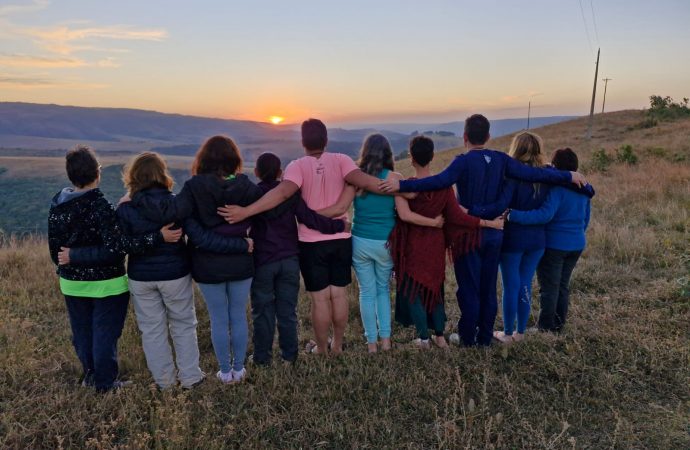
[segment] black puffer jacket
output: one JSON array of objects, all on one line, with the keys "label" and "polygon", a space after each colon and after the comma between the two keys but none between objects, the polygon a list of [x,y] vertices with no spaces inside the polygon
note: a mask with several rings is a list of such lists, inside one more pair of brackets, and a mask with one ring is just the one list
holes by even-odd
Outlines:
[{"label": "black puffer jacket", "polygon": [[146,218],[160,223],[183,222],[189,241],[192,258],[192,275],[197,282],[210,284],[240,280],[252,277],[254,273],[253,257],[247,251],[248,245],[243,238],[222,236],[214,233],[212,229],[225,223],[224,219],[216,213],[217,207],[228,204],[246,206],[259,199],[263,193],[261,189],[253,183],[245,175],[241,174],[230,180],[225,180],[213,175],[196,175],[187,181],[177,196],[163,199],[142,195],[138,193],[133,196],[131,204]]},{"label": "black puffer jacket", "polygon": [[[174,243],[164,242],[142,254],[133,254],[129,256],[127,270],[129,278],[136,281],[162,281],[179,279],[189,274],[191,270],[190,257],[184,239]],[[119,206],[117,210],[117,215],[124,230],[128,235],[134,236],[157,231],[167,223],[146,219],[140,212],[141,207],[137,208],[130,201]],[[155,200],[172,198],[173,194],[165,188],[158,187],[141,190],[140,195],[150,197]]]},{"label": "black puffer jacket", "polygon": [[[82,193],[76,192],[71,188],[65,188],[54,196],[50,208],[48,224],[48,236],[50,255],[54,263],[58,264],[57,256],[62,246],[70,248],[70,265],[56,267],[58,275],[65,279],[79,281],[97,281],[115,278],[125,275],[124,258],[125,253],[141,253],[159,244],[164,240],[158,230],[135,237],[130,237],[124,233],[118,221],[115,211],[99,189],[93,189]],[[80,252],[81,246],[84,251]]]}]

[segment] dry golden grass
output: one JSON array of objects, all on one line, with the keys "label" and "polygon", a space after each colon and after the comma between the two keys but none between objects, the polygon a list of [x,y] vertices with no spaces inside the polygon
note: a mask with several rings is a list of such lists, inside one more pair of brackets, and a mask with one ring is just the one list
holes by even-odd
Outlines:
[{"label": "dry golden grass", "polygon": [[[130,389],[101,396],[75,385],[80,370],[71,345],[67,317],[43,239],[7,243],[0,255],[0,448],[317,448],[690,448],[690,343],[689,336],[690,310],[690,165],[645,155],[637,166],[614,165],[608,172],[587,174],[597,190],[587,250],[575,270],[570,321],[563,335],[537,335],[512,348],[434,350],[424,353],[409,349],[412,331],[394,328],[395,350],[389,354],[366,355],[354,286],[351,290],[347,353],[333,360],[302,356],[295,367],[250,368],[249,380],[240,386],[223,386],[212,379],[191,393],[178,390],[161,393],[153,390],[131,311],[120,346],[122,373],[136,383]],[[591,148],[631,144],[637,149],[648,145],[689,154],[678,139],[687,139],[690,122],[676,122],[665,126],[658,146],[640,130],[620,133],[620,139],[598,138]],[[549,149],[566,143],[579,151],[584,147],[577,138],[585,128],[574,122],[540,129]],[[202,367],[211,374],[216,370],[205,308],[198,302]],[[634,123],[637,112],[607,114],[605,122],[615,132]],[[450,332],[459,315],[453,293],[455,282],[449,272],[446,294]],[[307,298],[301,298],[299,309],[301,340],[311,337]],[[508,137],[495,146],[505,149]]]}]

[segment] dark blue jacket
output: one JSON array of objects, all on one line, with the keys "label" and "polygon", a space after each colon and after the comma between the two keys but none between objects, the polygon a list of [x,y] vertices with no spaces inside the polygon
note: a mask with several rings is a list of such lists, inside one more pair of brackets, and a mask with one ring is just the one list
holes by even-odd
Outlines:
[{"label": "dark blue jacket", "polygon": [[216,212],[217,207],[228,204],[246,206],[260,198],[263,192],[244,175],[240,174],[228,181],[213,175],[197,175],[186,181],[179,195],[162,198],[154,198],[138,192],[132,198],[132,203],[146,219],[160,223],[181,222],[187,235],[192,261],[192,275],[197,282],[212,284],[240,280],[252,277],[254,273],[253,256],[247,252],[248,244],[243,238],[225,236],[219,233],[215,233],[213,229],[226,223]]},{"label": "dark blue jacket", "polygon": [[[129,278],[136,281],[160,281],[173,280],[184,277],[190,273],[191,269],[190,259],[184,239],[174,243],[163,242],[142,254],[131,254],[128,259],[128,265],[127,270]],[[129,235],[134,236],[160,230],[166,224],[160,221],[153,221],[145,218],[140,211],[143,207],[135,207],[130,201],[118,207],[117,214],[123,229]],[[140,195],[156,199],[172,198],[173,194],[165,188],[158,187],[141,190]]]},{"label": "dark blue jacket", "polygon": [[[468,214],[485,219],[494,219],[508,208],[510,199],[502,196],[505,183],[508,177],[531,182],[540,182],[552,184],[566,184],[571,182],[572,178],[570,172],[541,168],[535,168],[521,163],[500,151],[485,149],[478,149],[469,151],[456,157],[446,169],[437,175],[417,180],[405,180],[400,182],[400,192],[414,192],[440,190],[451,186],[455,184],[459,203],[468,210]],[[483,230],[483,239],[494,239],[502,237],[502,230],[487,228]],[[472,207],[476,205],[487,205],[494,204],[500,212],[475,211]]]}]

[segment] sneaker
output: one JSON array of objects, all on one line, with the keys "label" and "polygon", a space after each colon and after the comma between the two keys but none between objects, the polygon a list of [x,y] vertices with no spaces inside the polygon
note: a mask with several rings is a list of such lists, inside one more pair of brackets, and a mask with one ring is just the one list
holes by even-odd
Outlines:
[{"label": "sneaker", "polygon": [[201,373],[201,378],[197,381],[193,383],[190,385],[182,385],[182,388],[186,390],[190,390],[195,388],[201,385],[206,379],[206,373],[202,372]]},{"label": "sneaker", "polygon": [[219,370],[216,375],[216,376],[222,383],[227,384],[228,384],[233,382],[233,371],[232,371],[225,373]]},{"label": "sneaker", "polygon": [[238,383],[242,381],[246,378],[247,373],[246,368],[243,368],[243,369],[239,371],[235,371],[234,368],[231,372],[232,376],[232,382],[234,383]]},{"label": "sneaker", "polygon": [[493,334],[493,338],[503,344],[509,344],[513,343],[513,336],[511,335],[507,335],[505,332],[501,331],[494,331]]},{"label": "sneaker", "polygon": [[460,338],[458,333],[452,333],[449,337],[449,343],[452,345],[460,346]]}]

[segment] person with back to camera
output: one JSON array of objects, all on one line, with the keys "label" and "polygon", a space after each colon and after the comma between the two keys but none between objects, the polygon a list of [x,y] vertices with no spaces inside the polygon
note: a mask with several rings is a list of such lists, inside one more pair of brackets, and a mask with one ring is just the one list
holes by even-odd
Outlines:
[{"label": "person with back to camera", "polygon": [[172,229],[167,225],[132,238],[123,233],[111,204],[107,201],[98,187],[100,183],[101,167],[93,150],[84,146],[77,146],[66,154],[66,173],[73,187],[64,188],[53,197],[48,220],[48,240],[50,255],[57,268],[61,292],[64,296],[72,330],[72,341],[83,370],[80,382],[82,386],[94,386],[99,393],[127,385],[118,379],[117,343],[124,325],[129,301],[128,283],[124,265],[125,253],[141,253],[164,242],[175,242],[181,238],[181,231]]},{"label": "person with back to camera", "polygon": [[[510,210],[507,216],[508,222],[527,225],[534,224],[545,224],[545,250],[537,269],[537,275],[540,287],[540,313],[538,323],[539,330],[561,332],[566,322],[569,303],[569,283],[574,268],[586,245],[586,232],[590,219],[590,197],[587,193],[579,192],[559,186],[551,187],[545,201],[539,209],[528,211]],[[578,170],[578,157],[571,148],[563,148],[555,151],[552,157],[552,163],[555,169],[573,171]]]},{"label": "person with back to camera", "polygon": [[[521,341],[524,337],[531,308],[532,279],[545,248],[545,224],[520,224],[508,221],[505,225],[499,265],[502,279],[503,293],[502,299],[504,331],[494,331],[494,338],[504,344]],[[550,190],[550,185],[520,181],[510,178],[504,186],[504,191],[498,205],[490,205],[483,207],[476,205],[472,207],[473,211],[480,214],[497,214],[505,204],[504,196],[509,199],[508,204],[511,209],[524,210],[538,209],[544,202]],[[514,136],[508,154],[513,158],[532,167],[548,167],[544,161],[543,143],[539,136],[531,132],[523,131]],[[565,188],[575,190],[591,198],[594,194],[593,188],[588,184],[580,188],[569,183]]]},{"label": "person with back to camera", "polygon": [[235,143],[230,138],[223,136],[212,136],[197,151],[192,167],[192,178],[186,181],[180,193],[174,197],[158,198],[137,192],[132,196],[131,202],[144,218],[153,221],[182,221],[190,244],[192,276],[199,286],[208,309],[211,326],[211,337],[215,354],[220,367],[215,376],[223,383],[235,383],[244,380],[246,376],[245,360],[248,341],[247,304],[254,271],[252,238],[238,236],[248,236],[249,222],[236,225],[239,230],[228,231],[226,222],[215,213],[217,207],[226,204],[248,205],[262,196],[262,191],[242,173],[242,157]]},{"label": "person with back to camera", "polygon": [[[284,203],[284,211],[273,217],[262,214],[252,217],[250,235],[254,241],[255,274],[251,289],[251,300],[253,324],[254,362],[259,365],[268,365],[271,361],[276,321],[279,334],[279,344],[282,360],[292,364],[298,357],[298,331],[297,306],[300,283],[298,232],[297,222],[325,234],[336,234],[349,230],[350,223],[340,219],[332,219],[318,214],[309,208],[297,192]],[[254,173],[257,178],[261,180],[258,186],[265,193],[277,187],[282,176],[281,160],[274,153],[262,153],[257,160]]]},{"label": "person with back to camera", "polygon": [[[456,184],[458,202],[474,216],[472,206],[491,204],[500,199],[507,178],[514,178],[526,181],[556,184],[574,183],[580,185],[585,185],[584,177],[576,172],[560,171],[543,168],[530,167],[519,162],[502,152],[485,148],[490,137],[488,120],[483,115],[475,114],[466,119],[463,139],[468,152],[457,156],[445,170],[436,175],[417,180],[401,180],[391,179],[381,182],[380,187],[387,192],[423,192],[444,189]],[[490,345],[493,338],[493,328],[497,310],[496,289],[497,276],[503,230],[487,229],[482,235],[482,241],[479,248],[457,259],[455,263],[455,272],[458,284],[457,297],[461,315],[458,325],[458,332],[465,346]],[[492,219],[496,216],[478,215],[485,219]],[[504,210],[509,206],[506,199]]]},{"label": "person with back to camera", "polygon": [[[400,197],[395,198],[399,218],[391,234],[388,242],[394,263],[397,282],[395,309],[396,320],[404,326],[414,325],[418,334],[414,342],[418,348],[429,349],[429,329],[433,330],[432,342],[440,348],[448,348],[444,333],[446,320],[443,287],[445,279],[445,258],[448,253],[453,260],[478,247],[480,240],[480,227],[502,229],[504,219],[486,220],[463,213],[455,198],[452,186],[441,190],[425,192],[408,201]],[[415,174],[411,180],[431,176],[429,165],[434,157],[434,143],[429,137],[417,136],[410,141],[410,153]],[[407,219],[410,212],[429,218],[442,218],[440,227],[422,226]]]},{"label": "person with back to camera", "polygon": [[[284,173],[283,181],[264,195],[260,200],[246,207],[234,206],[219,208],[218,212],[231,224],[240,223],[248,218],[276,207],[301,189],[301,196],[309,207],[326,216],[347,218],[348,203],[342,200],[354,196],[354,187],[347,187],[348,183],[356,187],[380,194],[379,179],[361,171],[349,156],[326,151],[328,136],[326,126],[319,119],[310,119],[302,123],[302,143],[306,155],[289,163]],[[346,288],[351,282],[352,251],[351,234],[347,232],[325,235],[300,224],[299,229],[300,253],[300,268],[306,288],[312,299],[312,320],[316,342],[308,344],[308,351],[320,354],[340,354],[343,349],[343,339],[348,319],[348,307]],[[328,336],[332,325],[333,338],[330,344]],[[343,195],[346,189],[352,190],[350,194]]]},{"label": "person with back to camera", "polygon": [[[396,222],[396,208],[400,219],[421,226],[441,228],[443,224],[443,218],[440,214],[435,217],[426,217],[411,211],[405,198],[378,194],[360,190],[354,198],[354,208],[352,234],[353,266],[359,285],[359,298],[360,310],[368,351],[373,353],[378,351],[378,337],[381,337],[381,349],[386,351],[391,349],[391,316],[390,281],[393,263],[387,242]],[[384,180],[394,170],[393,153],[389,140],[380,134],[373,134],[366,137],[362,145],[358,166],[363,172]]]}]

